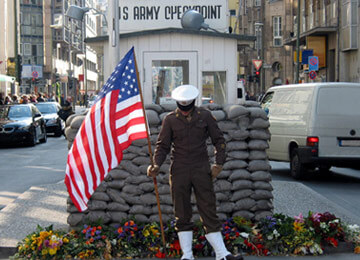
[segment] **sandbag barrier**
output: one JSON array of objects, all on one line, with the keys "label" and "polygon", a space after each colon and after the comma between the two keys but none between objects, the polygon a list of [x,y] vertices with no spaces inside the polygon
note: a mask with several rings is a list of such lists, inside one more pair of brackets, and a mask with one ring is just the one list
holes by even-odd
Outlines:
[{"label": "sandbag barrier", "polygon": [[[248,219],[257,220],[272,214],[273,210],[270,165],[267,159],[266,151],[270,137],[268,117],[256,101],[247,101],[242,105],[227,105],[223,107],[215,104],[208,104],[203,107],[209,109],[218,122],[219,128],[223,131],[226,142],[227,159],[223,166],[223,170],[214,183],[214,189],[216,194],[218,216],[222,220],[235,216],[241,216]],[[137,220],[145,223],[159,221],[158,211],[152,178],[146,177],[146,170],[150,162],[147,139],[137,140],[124,152],[123,159],[119,166],[110,171],[108,175],[92,196],[85,212],[79,213],[69,197],[67,201],[68,224],[73,227],[100,219],[104,224],[115,225],[126,219],[133,217]],[[170,161],[169,156],[161,167],[157,178],[163,221],[174,219],[169,182],[169,169]],[[151,142],[153,151],[161,125],[162,119],[171,111],[175,109],[176,104],[169,104],[161,105],[151,104],[145,106],[151,134]],[[72,115],[67,119],[65,132],[69,149],[81,124],[86,115]],[[194,220],[199,219],[199,215],[195,203],[194,195],[192,199]],[[209,139],[208,141],[208,152],[213,162],[214,156],[214,150]]]}]

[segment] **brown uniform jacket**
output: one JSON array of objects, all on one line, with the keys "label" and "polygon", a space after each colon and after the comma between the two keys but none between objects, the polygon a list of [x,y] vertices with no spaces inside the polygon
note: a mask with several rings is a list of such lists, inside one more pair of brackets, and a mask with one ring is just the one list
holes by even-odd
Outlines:
[{"label": "brown uniform jacket", "polygon": [[210,137],[215,149],[215,164],[223,165],[225,161],[225,141],[223,135],[210,111],[203,108],[195,107],[191,114],[191,118],[190,122],[184,117],[178,109],[168,114],[164,119],[158,138],[154,154],[154,158],[155,164],[161,166],[171,149],[171,159],[179,163],[189,164],[209,161],[206,142],[207,138]]}]

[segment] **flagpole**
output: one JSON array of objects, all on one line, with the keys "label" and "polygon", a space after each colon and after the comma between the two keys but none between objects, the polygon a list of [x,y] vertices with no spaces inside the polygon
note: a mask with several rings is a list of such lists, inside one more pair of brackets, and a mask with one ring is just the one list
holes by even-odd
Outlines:
[{"label": "flagpole", "polygon": [[[134,58],[136,73],[137,78],[138,82],[140,98],[141,98],[142,108],[146,124],[145,123],[146,128],[147,136],[148,147],[150,158],[151,165],[154,166],[153,156],[151,147],[151,143],[149,133],[149,128],[146,113],[145,111],[143,98],[142,91],[139,74],[135,54],[135,50],[134,53]],[[153,177],[153,179],[155,191],[157,203],[159,217],[160,223],[161,233],[163,245],[164,252],[166,258],[166,243],[165,239],[164,230],[162,219],[162,215],[160,206],[160,202],[158,188],[157,181],[156,177]]]}]

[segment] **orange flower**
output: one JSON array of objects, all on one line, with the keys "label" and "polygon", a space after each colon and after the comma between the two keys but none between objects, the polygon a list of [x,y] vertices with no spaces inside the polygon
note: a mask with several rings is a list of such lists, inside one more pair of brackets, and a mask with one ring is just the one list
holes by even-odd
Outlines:
[{"label": "orange flower", "polygon": [[100,226],[98,226],[97,229],[100,230],[103,228]]},{"label": "orange flower", "polygon": [[354,250],[355,255],[356,254],[360,254],[360,246],[356,246]]},{"label": "orange flower", "polygon": [[123,232],[123,231],[122,227],[119,227],[117,231],[119,234]]},{"label": "orange flower", "polygon": [[94,241],[93,237],[92,239],[91,237],[90,242],[93,243]]}]

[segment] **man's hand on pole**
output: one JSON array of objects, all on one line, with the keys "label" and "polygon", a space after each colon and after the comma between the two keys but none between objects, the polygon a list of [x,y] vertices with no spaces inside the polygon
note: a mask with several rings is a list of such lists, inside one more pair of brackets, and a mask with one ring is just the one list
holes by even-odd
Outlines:
[{"label": "man's hand on pole", "polygon": [[222,170],[223,166],[222,168],[222,165],[217,164],[213,164],[211,167],[211,171],[212,179],[214,179],[219,175]]},{"label": "man's hand on pole", "polygon": [[147,169],[147,176],[155,178],[153,177],[156,177],[158,175],[160,167],[157,165],[149,165],[149,167]]}]

